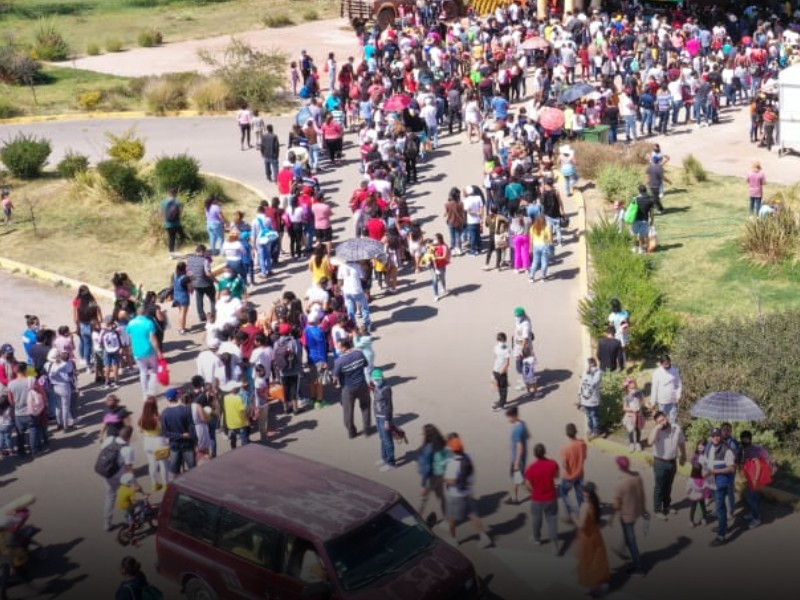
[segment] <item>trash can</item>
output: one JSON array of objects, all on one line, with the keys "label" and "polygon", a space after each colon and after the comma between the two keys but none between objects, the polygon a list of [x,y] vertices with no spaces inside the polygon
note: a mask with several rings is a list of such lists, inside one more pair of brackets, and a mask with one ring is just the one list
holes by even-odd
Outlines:
[{"label": "trash can", "polygon": [[607,125],[598,125],[591,128],[587,128],[583,130],[583,139],[588,142],[597,143],[607,145],[609,142],[609,131],[610,127]]}]

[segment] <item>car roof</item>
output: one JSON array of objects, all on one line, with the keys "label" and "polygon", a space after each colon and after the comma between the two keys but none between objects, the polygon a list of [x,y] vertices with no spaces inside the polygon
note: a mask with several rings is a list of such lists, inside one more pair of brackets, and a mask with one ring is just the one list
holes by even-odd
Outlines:
[{"label": "car roof", "polygon": [[325,464],[253,443],[222,455],[199,467],[191,469],[176,479],[175,492],[184,491],[214,499],[231,510],[279,528],[294,529],[296,533],[325,542],[359,526],[398,501],[402,497],[395,490]]}]

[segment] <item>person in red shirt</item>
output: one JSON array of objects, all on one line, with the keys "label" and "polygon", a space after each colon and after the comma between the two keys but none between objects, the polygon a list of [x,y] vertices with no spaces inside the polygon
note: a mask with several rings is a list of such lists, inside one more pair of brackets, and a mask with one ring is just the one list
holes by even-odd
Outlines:
[{"label": "person in red shirt", "polygon": [[277,176],[278,186],[278,190],[281,203],[281,207],[284,211],[288,207],[289,199],[291,193],[294,176],[292,165],[289,161],[285,161]]},{"label": "person in red shirt", "polygon": [[382,241],[386,233],[386,226],[385,222],[381,217],[381,211],[377,209],[370,214],[370,218],[365,225],[368,233],[368,237],[377,241]]},{"label": "person in red shirt", "polygon": [[533,453],[536,461],[527,468],[524,475],[526,487],[531,491],[531,509],[533,524],[533,541],[540,546],[543,542],[541,538],[542,520],[546,520],[549,538],[553,545],[553,551],[556,556],[560,555],[560,546],[558,540],[558,526],[557,522],[558,510],[556,480],[559,475],[559,467],[557,462],[546,457],[546,450],[544,445],[540,443],[535,445]]}]

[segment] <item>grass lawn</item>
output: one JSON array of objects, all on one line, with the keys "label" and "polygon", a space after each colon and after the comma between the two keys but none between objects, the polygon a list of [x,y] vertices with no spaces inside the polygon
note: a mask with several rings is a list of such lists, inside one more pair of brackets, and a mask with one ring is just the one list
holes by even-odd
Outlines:
[{"label": "grass lawn", "polygon": [[52,17],[76,56],[85,55],[88,44],[96,44],[103,48],[108,39],[120,39],[125,47],[134,47],[140,32],[156,29],[162,33],[166,42],[196,39],[262,28],[264,18],[286,16],[296,23],[303,22],[305,13],[313,9],[321,19],[339,16],[338,0],[222,0],[13,0],[10,10],[0,15],[0,29],[14,31],[17,38],[32,40],[39,17]]},{"label": "grass lawn", "polygon": [[141,109],[141,100],[130,93],[127,78],[90,71],[46,65],[41,69],[45,82],[35,85],[35,99],[30,87],[0,84],[0,96],[4,97],[11,105],[23,111],[27,115],[63,114],[73,112],[87,112],[78,104],[78,99],[82,93],[91,90],[100,90],[109,92],[109,98],[98,106],[98,111],[107,110],[120,111]]},{"label": "grass lawn", "polygon": [[[11,182],[16,210],[14,225],[0,228],[0,255],[108,289],[113,272],[125,271],[146,289],[159,290],[167,284],[176,263],[168,257],[165,239],[159,239],[160,231],[154,232],[148,218],[148,210],[141,203],[111,202],[98,193],[76,193],[73,184],[52,174],[44,178],[28,183]],[[235,209],[242,209],[251,215],[261,199],[248,189],[236,183],[217,179],[232,202],[224,205],[225,214],[230,217]],[[202,198],[196,198],[186,209],[197,217],[202,209]],[[38,233],[33,230],[26,197],[34,204]],[[194,245],[188,242],[183,250],[188,252]],[[213,176],[205,178],[214,182]]]},{"label": "grass lawn", "polygon": [[[668,305],[689,318],[705,319],[720,315],[739,316],[756,313],[759,309],[769,311],[800,306],[800,295],[796,294],[800,266],[792,265],[764,268],[754,266],[742,256],[738,245],[748,213],[748,198],[746,185],[738,178],[711,176],[709,181],[684,187],[680,182],[679,172],[673,170],[670,176],[674,183],[664,198],[665,214],[655,216],[659,239],[659,249],[655,256],[655,281],[668,295]],[[766,196],[771,196],[779,187],[769,186]]]}]

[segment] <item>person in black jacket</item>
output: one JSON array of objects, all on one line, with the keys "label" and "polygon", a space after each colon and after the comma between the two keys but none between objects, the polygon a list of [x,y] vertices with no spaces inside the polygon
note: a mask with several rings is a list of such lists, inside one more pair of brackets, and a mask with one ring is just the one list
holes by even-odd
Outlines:
[{"label": "person in black jacket", "polygon": [[380,471],[385,472],[395,468],[394,444],[392,433],[393,425],[393,410],[392,389],[385,383],[383,371],[375,368],[370,375],[374,386],[373,390],[374,402],[373,408],[381,449]]},{"label": "person in black jacket", "polygon": [[608,325],[606,332],[606,337],[599,339],[597,357],[602,371],[614,371],[619,370],[621,371],[625,369],[623,349],[621,343],[615,336],[616,331],[614,325]]},{"label": "person in black jacket", "polygon": [[260,146],[260,152],[265,164],[265,172],[267,180],[273,182],[277,182],[279,167],[280,144],[278,136],[274,132],[274,127],[269,123],[266,127],[266,131],[262,136]]}]

